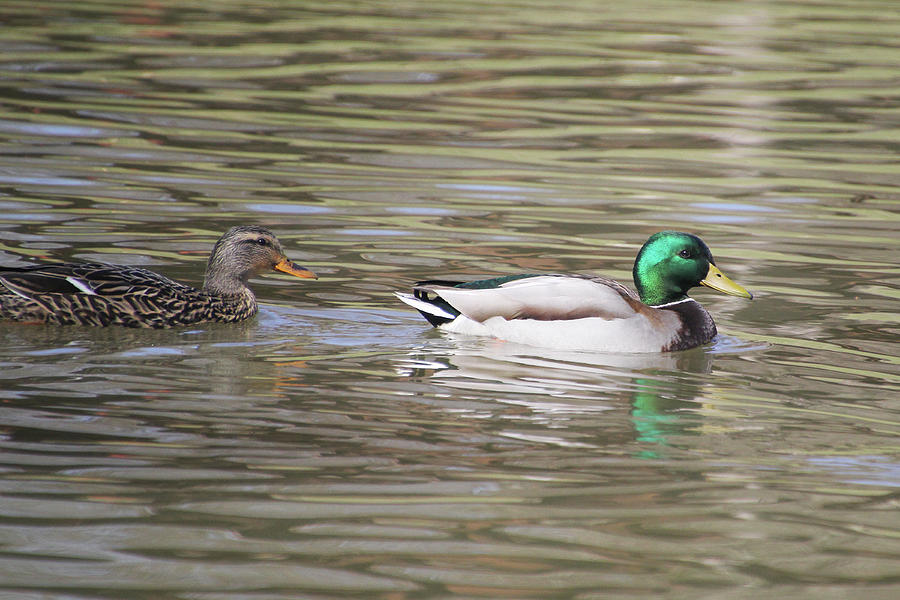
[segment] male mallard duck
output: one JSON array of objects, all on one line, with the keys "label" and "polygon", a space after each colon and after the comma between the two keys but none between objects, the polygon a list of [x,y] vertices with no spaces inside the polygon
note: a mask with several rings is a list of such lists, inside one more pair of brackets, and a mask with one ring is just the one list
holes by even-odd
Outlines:
[{"label": "male mallard duck", "polygon": [[416,283],[413,294],[396,293],[400,300],[417,309],[434,327],[453,332],[490,336],[513,342],[560,349],[623,352],[661,352],[687,349],[709,342],[717,333],[713,319],[699,303],[687,295],[688,290],[698,285],[704,285],[724,293],[751,299],[752,295],[717,269],[708,246],[696,235],[673,231],[662,231],[651,236],[638,253],[633,270],[637,293],[609,278],[574,275],[515,275],[470,282],[432,280]]},{"label": "male mallard duck", "polygon": [[292,263],[286,256],[276,236],[266,228],[255,226],[236,226],[228,230],[216,243],[209,258],[203,288],[197,289],[142,268],[98,263],[67,263],[0,269],[0,320],[89,325],[120,325],[128,327],[162,328],[213,321],[236,322],[253,316],[258,309],[254,294],[247,285],[248,279],[270,269],[278,270],[302,278],[317,278],[313,272]]}]

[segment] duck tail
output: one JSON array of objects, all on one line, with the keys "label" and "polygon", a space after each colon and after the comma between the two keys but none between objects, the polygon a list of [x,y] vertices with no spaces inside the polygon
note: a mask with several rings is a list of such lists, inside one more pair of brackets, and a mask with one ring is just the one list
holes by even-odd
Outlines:
[{"label": "duck tail", "polygon": [[417,290],[415,295],[401,292],[394,292],[395,296],[403,302],[419,311],[432,326],[437,327],[455,320],[459,314],[452,306],[438,296],[429,297],[420,291]]}]

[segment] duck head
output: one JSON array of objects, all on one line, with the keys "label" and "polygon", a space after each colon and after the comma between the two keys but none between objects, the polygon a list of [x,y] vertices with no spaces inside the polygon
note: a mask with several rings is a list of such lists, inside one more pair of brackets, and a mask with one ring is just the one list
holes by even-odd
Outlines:
[{"label": "duck head", "polygon": [[285,254],[281,244],[273,232],[263,227],[255,226],[235,226],[222,235],[215,245],[208,261],[204,285],[204,289],[213,293],[226,295],[240,293],[250,278],[270,270],[277,270],[301,278],[317,278],[315,273],[290,261]]},{"label": "duck head", "polygon": [[642,301],[646,304],[656,306],[681,300],[687,297],[688,290],[699,285],[706,286],[726,294],[752,299],[752,295],[745,289],[731,280],[716,266],[708,246],[696,235],[675,231],[662,231],[651,236],[640,250],[634,264],[633,273],[634,281]]}]

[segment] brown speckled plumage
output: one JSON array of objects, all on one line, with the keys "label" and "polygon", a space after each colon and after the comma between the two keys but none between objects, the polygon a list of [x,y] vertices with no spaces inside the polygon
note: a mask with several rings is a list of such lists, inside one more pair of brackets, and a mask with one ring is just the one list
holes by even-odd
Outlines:
[{"label": "brown speckled plumage", "polygon": [[227,231],[216,243],[209,260],[203,289],[197,289],[142,268],[98,263],[74,263],[50,264],[19,268],[0,268],[0,319],[66,325],[71,324],[101,326],[116,325],[129,327],[162,328],[213,321],[236,322],[253,316],[257,311],[256,297],[247,285],[249,278],[269,270],[276,269],[302,278],[316,278],[312,272],[293,264],[286,257],[279,241],[270,230],[256,226],[236,226]]}]

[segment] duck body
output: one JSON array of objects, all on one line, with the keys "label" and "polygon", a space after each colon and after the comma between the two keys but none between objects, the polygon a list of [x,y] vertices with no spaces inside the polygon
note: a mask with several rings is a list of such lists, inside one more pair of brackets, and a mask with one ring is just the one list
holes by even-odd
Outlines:
[{"label": "duck body", "polygon": [[37,265],[20,268],[0,268],[0,319],[61,325],[122,326],[128,327],[161,328],[209,322],[237,322],[253,316],[259,310],[255,296],[247,285],[249,278],[271,268],[304,278],[316,278],[312,272],[296,265],[286,258],[280,243],[271,231],[257,226],[238,226],[230,229],[217,242],[209,259],[204,286],[200,289],[180,283],[147,269],[99,263],[68,263]]},{"label": "duck body", "polygon": [[638,254],[634,270],[637,293],[615,281],[604,277],[576,275],[516,275],[469,282],[434,280],[416,283],[411,294],[397,293],[401,300],[417,309],[435,327],[452,332],[493,337],[512,342],[565,350],[581,350],[611,352],[662,352],[688,349],[710,342],[717,332],[713,319],[703,307],[686,293],[692,286],[707,285],[725,293],[751,298],[750,294],[725,276],[715,265],[708,247],[696,236],[679,232],[661,232],[651,237]]},{"label": "duck body", "polygon": [[99,326],[118,325],[129,327],[162,328],[211,321],[233,322],[252,317],[259,310],[253,293],[220,296],[178,282],[146,269],[99,263],[63,263],[59,264],[0,270],[0,319],[63,325],[82,325]]}]

